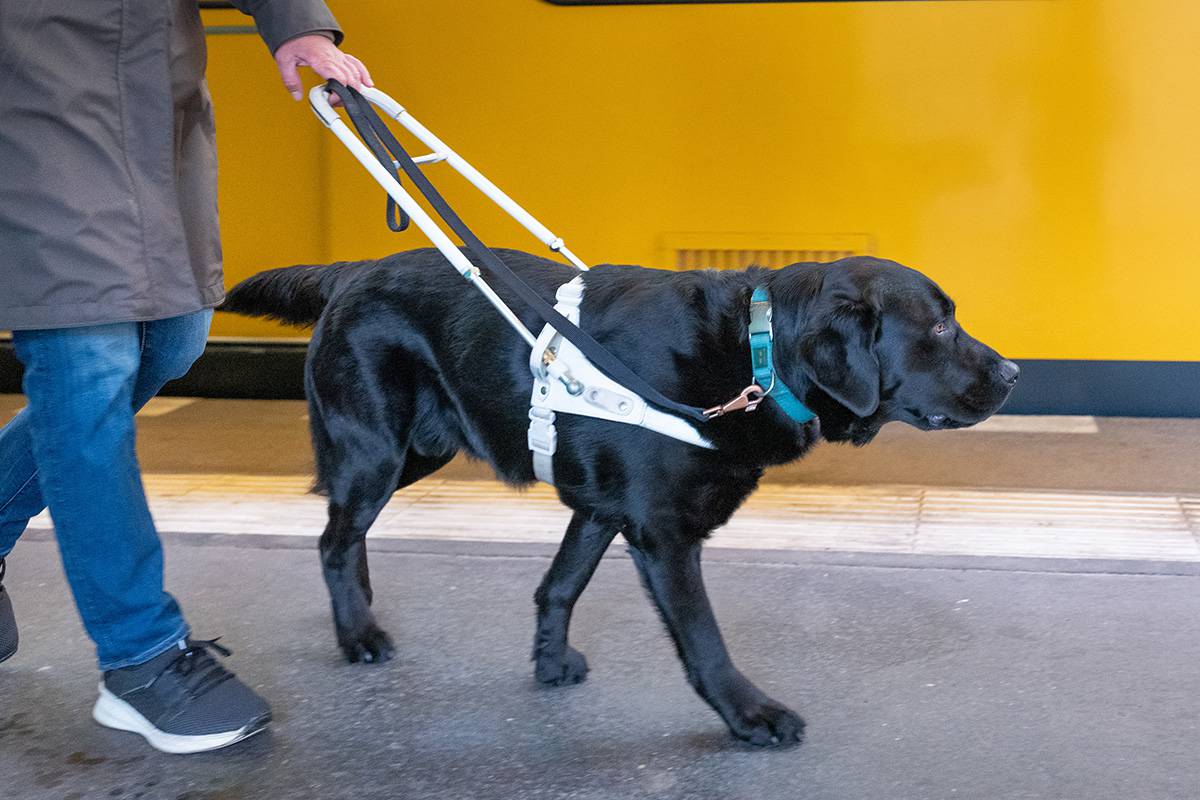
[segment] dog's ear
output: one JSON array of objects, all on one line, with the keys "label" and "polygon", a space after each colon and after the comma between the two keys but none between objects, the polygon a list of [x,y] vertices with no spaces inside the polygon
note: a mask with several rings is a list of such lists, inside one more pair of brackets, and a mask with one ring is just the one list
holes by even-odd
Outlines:
[{"label": "dog's ear", "polygon": [[822,292],[810,306],[799,337],[799,359],[804,373],[819,387],[859,417],[869,417],[880,405],[880,365],[874,351],[874,344],[879,325],[879,315],[861,296],[841,288]]}]

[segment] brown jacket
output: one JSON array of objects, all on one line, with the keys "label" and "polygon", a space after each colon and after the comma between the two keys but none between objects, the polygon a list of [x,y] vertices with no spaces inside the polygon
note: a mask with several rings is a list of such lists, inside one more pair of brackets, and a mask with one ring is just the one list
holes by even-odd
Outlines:
[{"label": "brown jacket", "polygon": [[[56,328],[166,318],[216,305],[224,297],[216,199],[216,160],[211,100],[203,77],[207,53],[196,0],[1,0],[0,5],[0,329]],[[329,31],[340,41],[338,25],[322,0],[234,0],[234,5],[252,16],[272,53],[287,40],[308,32]]]}]

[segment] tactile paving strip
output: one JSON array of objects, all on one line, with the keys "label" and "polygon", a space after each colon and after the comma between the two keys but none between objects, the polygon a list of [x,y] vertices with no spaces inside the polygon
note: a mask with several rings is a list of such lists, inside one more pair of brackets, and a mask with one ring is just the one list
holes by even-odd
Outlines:
[{"label": "tactile paving strip", "polygon": [[[715,547],[789,550],[1200,561],[1200,496],[946,489],[914,486],[765,485],[753,495],[726,526],[715,533],[708,544]],[[372,537],[546,543],[558,542],[571,514],[543,484],[520,492],[497,482],[430,479],[399,491],[372,528]],[[325,526],[325,499],[307,493],[310,478],[209,474],[147,475],[146,485],[159,528],[172,532],[317,536]],[[50,522],[44,515],[33,524],[45,528]]]}]

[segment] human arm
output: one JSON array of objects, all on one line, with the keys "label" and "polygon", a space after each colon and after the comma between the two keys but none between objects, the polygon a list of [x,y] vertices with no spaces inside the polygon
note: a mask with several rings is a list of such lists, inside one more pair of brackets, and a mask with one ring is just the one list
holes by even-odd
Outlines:
[{"label": "human arm", "polygon": [[285,87],[295,100],[303,97],[303,86],[298,71],[299,67],[309,67],[324,79],[332,78],[355,88],[373,85],[368,71],[360,60],[338,49],[343,34],[336,20],[322,0],[232,0],[233,5],[244,13],[253,16],[261,36],[274,57]]}]

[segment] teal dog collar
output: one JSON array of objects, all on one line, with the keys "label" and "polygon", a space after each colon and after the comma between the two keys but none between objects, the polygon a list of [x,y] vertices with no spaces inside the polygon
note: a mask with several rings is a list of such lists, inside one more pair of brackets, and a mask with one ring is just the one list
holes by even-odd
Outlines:
[{"label": "teal dog collar", "polygon": [[752,371],[757,384],[765,388],[763,395],[776,401],[788,417],[798,423],[807,423],[817,415],[801,402],[782,381],[775,368],[773,353],[772,307],[766,286],[758,286],[753,292],[750,305],[750,319],[749,328]]},{"label": "teal dog collar", "polygon": [[755,382],[742,391],[737,397],[725,404],[707,409],[705,413],[710,419],[735,411],[743,410],[748,412],[756,409],[763,399],[769,397],[776,401],[787,416],[797,423],[807,423],[817,416],[797,398],[779,377],[774,364],[773,350],[772,307],[766,286],[758,286],[753,292],[750,305],[749,333],[752,371]]}]

